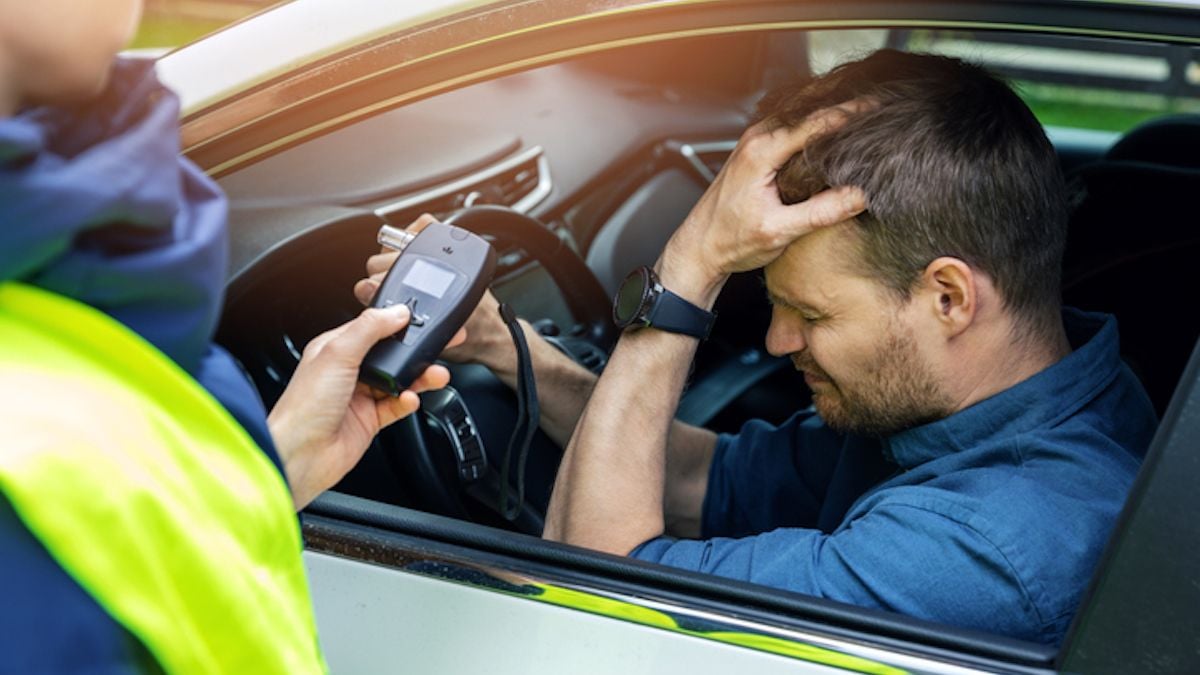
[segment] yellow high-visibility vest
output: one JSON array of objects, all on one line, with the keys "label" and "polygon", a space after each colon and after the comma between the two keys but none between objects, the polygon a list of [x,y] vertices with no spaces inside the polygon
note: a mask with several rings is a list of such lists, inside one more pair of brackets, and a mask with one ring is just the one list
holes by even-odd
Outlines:
[{"label": "yellow high-visibility vest", "polygon": [[233,417],[187,373],[138,335],[94,308],[31,286],[10,282],[0,284],[0,488],[22,521],[64,570],[118,622],[141,641],[167,673],[303,673],[324,671],[301,553],[302,542],[290,495],[280,473]]}]

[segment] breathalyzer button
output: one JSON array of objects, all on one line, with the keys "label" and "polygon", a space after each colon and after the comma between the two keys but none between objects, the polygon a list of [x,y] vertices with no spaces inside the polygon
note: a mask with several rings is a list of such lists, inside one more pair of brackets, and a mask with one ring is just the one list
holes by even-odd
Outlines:
[{"label": "breathalyzer button", "polygon": [[461,241],[467,239],[469,235],[469,232],[461,228],[451,226],[450,231],[450,235],[453,239]]}]

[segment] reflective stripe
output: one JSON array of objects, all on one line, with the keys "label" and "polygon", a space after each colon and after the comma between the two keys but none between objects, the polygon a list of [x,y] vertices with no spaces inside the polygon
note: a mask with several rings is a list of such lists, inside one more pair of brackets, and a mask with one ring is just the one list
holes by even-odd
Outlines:
[{"label": "reflective stripe", "polygon": [[324,671],[300,550],[302,543],[290,496],[278,471],[229,413],[186,373],[147,342],[99,311],[40,289],[10,282],[0,285],[0,423],[0,486],[24,523],[65,570],[119,622],[140,639],[167,672],[303,673]]},{"label": "reflective stripe", "polygon": [[527,596],[547,603],[628,621],[691,636],[707,639],[860,673],[876,675],[905,675],[908,671],[887,664],[829,649],[765,634],[727,631],[709,631],[684,627],[673,617],[667,613],[590,593],[539,583],[530,583],[541,592]]}]

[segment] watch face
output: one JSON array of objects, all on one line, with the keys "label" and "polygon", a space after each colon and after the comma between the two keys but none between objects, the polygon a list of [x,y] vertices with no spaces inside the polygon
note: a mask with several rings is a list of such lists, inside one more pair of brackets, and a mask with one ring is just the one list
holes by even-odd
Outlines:
[{"label": "watch face", "polygon": [[614,300],[613,314],[615,322],[622,327],[627,325],[636,319],[642,310],[645,297],[645,290],[647,286],[643,270],[640,268],[630,273],[622,283]]}]

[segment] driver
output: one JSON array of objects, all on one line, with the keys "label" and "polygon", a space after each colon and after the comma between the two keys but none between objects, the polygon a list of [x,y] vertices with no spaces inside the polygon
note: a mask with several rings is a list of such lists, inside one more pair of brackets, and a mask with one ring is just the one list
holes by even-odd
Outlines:
[{"label": "driver", "polygon": [[[654,269],[662,285],[703,317],[731,273],[763,268],[773,318],[765,340],[770,353],[789,356],[813,393],[813,404],[778,427],[751,421],[738,434],[719,435],[672,420],[699,340],[678,326],[627,328],[598,381],[524,326],[533,353],[546,433],[566,446],[547,516],[545,538],[840,601],[1046,643],[1061,642],[1157,424],[1140,382],[1120,361],[1114,318],[1060,307],[1060,271],[1067,217],[1064,185],[1053,148],[1032,113],[1009,88],[979,68],[954,59],[885,51],[768,95],[722,171],[665,247]],[[483,363],[515,386],[514,351],[489,295],[468,324],[469,341],[446,356]],[[373,257],[355,292],[367,299],[393,256]]]}]

